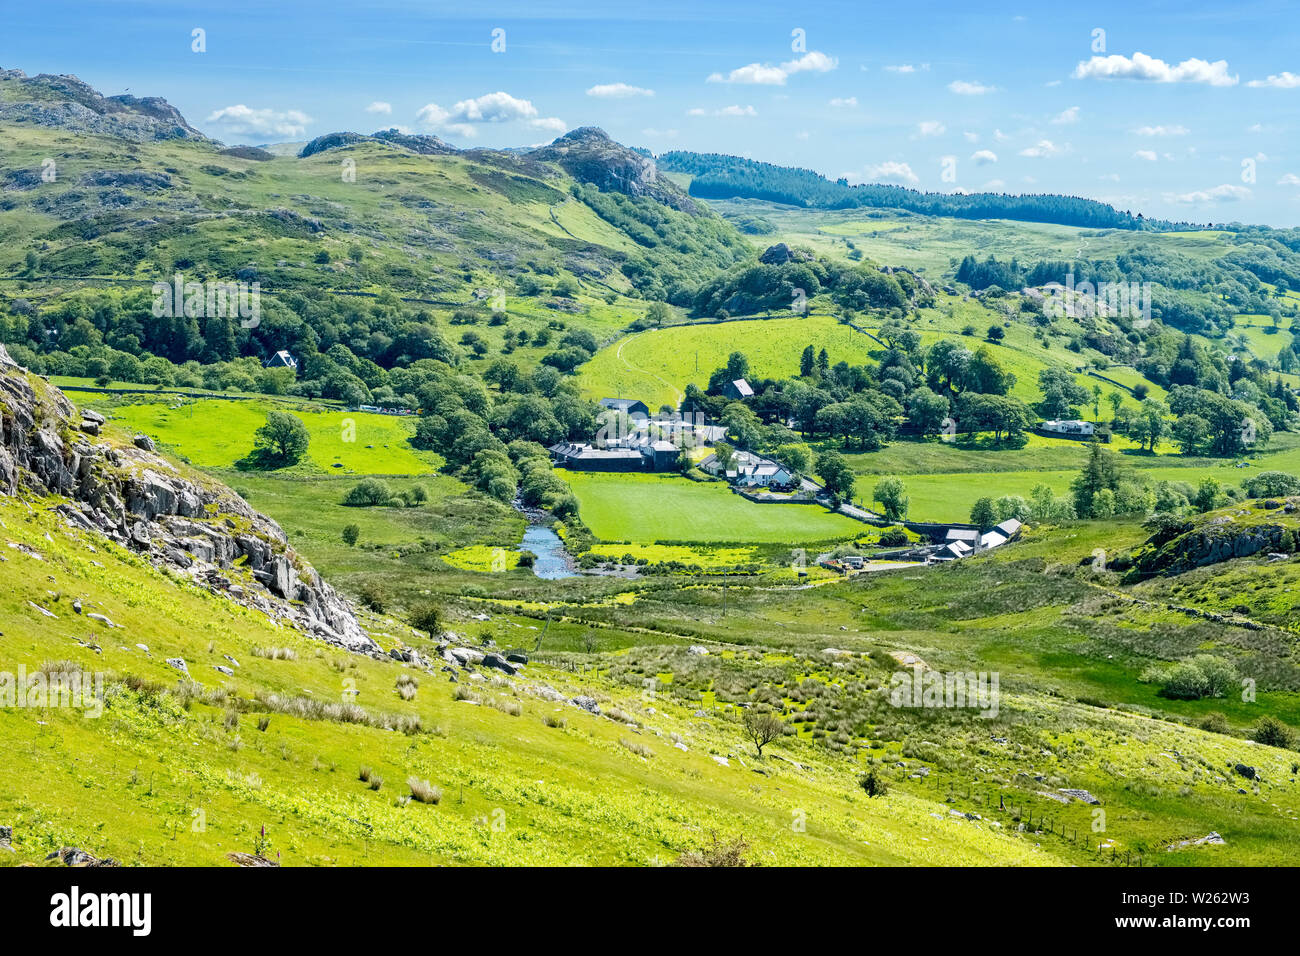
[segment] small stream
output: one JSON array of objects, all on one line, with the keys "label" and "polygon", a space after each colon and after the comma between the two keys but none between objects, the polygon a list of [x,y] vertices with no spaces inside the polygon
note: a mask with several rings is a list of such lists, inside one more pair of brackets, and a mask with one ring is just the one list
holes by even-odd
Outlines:
[{"label": "small stream", "polygon": [[530,523],[525,530],[521,546],[523,550],[529,551],[537,556],[532,570],[536,576],[543,579],[551,580],[579,576],[573,569],[574,563],[559,536],[550,528],[544,525]]}]

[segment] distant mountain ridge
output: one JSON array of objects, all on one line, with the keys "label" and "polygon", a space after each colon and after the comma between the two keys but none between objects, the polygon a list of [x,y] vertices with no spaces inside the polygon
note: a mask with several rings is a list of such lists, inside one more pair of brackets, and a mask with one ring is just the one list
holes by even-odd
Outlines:
[{"label": "distant mountain ridge", "polygon": [[1197,224],[1151,219],[1091,199],[1055,194],[959,193],[931,193],[891,184],[850,185],[845,179],[831,180],[806,168],[786,167],[725,154],[672,151],[656,157],[663,170],[693,175],[688,194],[703,199],[749,198],[811,208],[834,209],[869,208],[901,209],[928,215],[973,219],[995,218],[1094,228],[1164,231],[1206,228]]}]

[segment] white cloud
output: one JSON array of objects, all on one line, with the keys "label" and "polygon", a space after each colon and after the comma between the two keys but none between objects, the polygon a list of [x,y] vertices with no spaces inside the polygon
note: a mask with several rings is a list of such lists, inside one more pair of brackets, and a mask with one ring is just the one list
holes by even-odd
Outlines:
[{"label": "white cloud", "polygon": [[908,64],[888,65],[883,68],[888,72],[900,74],[912,74],[918,71],[929,71],[930,67],[930,63],[923,63],[918,65]]},{"label": "white cloud", "polygon": [[1104,174],[1098,178],[1102,181],[1111,182],[1120,182],[1120,175],[1113,173],[1109,174]]},{"label": "white cloud", "polygon": [[387,115],[392,113],[392,108],[391,104],[383,101],[374,101],[366,107],[366,112],[374,114],[383,114]]},{"label": "white cloud", "polygon": [[919,179],[908,164],[904,162],[886,161],[866,168],[866,179],[872,181],[918,183]]},{"label": "white cloud", "polygon": [[994,179],[985,183],[981,188],[982,191],[995,191],[1004,188],[1006,184],[1004,180],[998,179]]},{"label": "white cloud", "polygon": [[979,142],[979,134],[972,131],[964,131],[963,136],[968,142],[973,144]]},{"label": "white cloud", "polygon": [[935,136],[943,134],[946,130],[945,125],[938,121],[922,121],[917,124],[919,135],[924,136]]},{"label": "white cloud", "polygon": [[836,59],[818,51],[809,51],[797,59],[777,65],[754,63],[732,70],[725,75],[716,71],[707,77],[707,82],[719,82],[764,85],[784,85],[789,76],[801,72],[828,72],[835,69],[839,63]]},{"label": "white cloud", "polygon": [[1294,74],[1284,70],[1281,74],[1267,76],[1266,80],[1251,80],[1247,85],[1254,88],[1268,87],[1288,89],[1300,87],[1300,75]]},{"label": "white cloud", "polygon": [[1151,125],[1140,127],[1135,130],[1135,134],[1143,136],[1176,136],[1187,135],[1190,131],[1185,126],[1174,124],[1176,125]]},{"label": "white cloud", "polygon": [[447,110],[435,103],[427,104],[418,111],[417,117],[424,126],[452,133],[467,138],[477,135],[477,125],[494,124],[523,121],[532,129],[555,132],[562,131],[568,127],[562,120],[554,117],[540,117],[535,106],[528,100],[514,97],[502,90],[473,98],[459,101]]},{"label": "white cloud", "polygon": [[246,134],[260,134],[276,136],[299,136],[305,133],[307,125],[313,122],[311,118],[299,110],[278,111],[267,108],[256,109],[239,104],[215,110],[207,118],[206,122],[220,124],[231,133]]},{"label": "white cloud", "polygon": [[528,121],[529,128],[549,132],[563,133],[568,129],[568,125],[561,119],[554,117],[540,117],[535,119]]},{"label": "white cloud", "polygon": [[1233,202],[1248,199],[1252,196],[1251,190],[1245,187],[1229,184],[1224,184],[1205,190],[1200,190],[1182,194],[1165,194],[1166,200],[1184,204],[1193,204],[1227,202]]},{"label": "white cloud", "polygon": [[994,139],[999,142],[1003,142],[1007,141],[1010,137],[999,129],[995,129],[994,134]]},{"label": "white cloud", "polygon": [[687,115],[699,117],[707,116],[730,117],[753,117],[758,115],[756,110],[751,105],[730,105],[712,111],[697,107],[688,110]]},{"label": "white cloud", "polygon": [[1063,147],[1058,146],[1049,140],[1043,139],[1033,146],[1020,150],[1019,155],[1032,158],[1046,158],[1057,155],[1063,151]]},{"label": "white cloud", "polygon": [[1173,66],[1160,59],[1137,52],[1130,58],[1119,54],[1092,57],[1089,61],[1079,63],[1074,71],[1073,78],[1130,79],[1162,83],[1200,83],[1216,86],[1234,86],[1240,81],[1237,75],[1228,73],[1228,63],[1224,60],[1210,62],[1193,57]]},{"label": "white cloud", "polygon": [[615,83],[596,85],[586,90],[586,95],[601,98],[627,98],[641,96],[649,97],[654,96],[654,90],[635,86],[620,82]]},{"label": "white cloud", "polygon": [[1079,119],[1080,107],[1076,106],[1072,106],[1059,114],[1050,121],[1054,124],[1061,125],[1075,124]]},{"label": "white cloud", "polygon": [[858,107],[858,101],[856,97],[852,97],[842,98],[839,97],[829,100],[829,106],[837,108],[844,108],[853,109]]},{"label": "white cloud", "polygon": [[948,84],[948,89],[952,92],[961,95],[981,95],[994,92],[998,89],[993,86],[989,86],[978,82],[962,81],[954,81]]},{"label": "white cloud", "polygon": [[1136,151],[1134,154],[1134,158],[1140,159],[1153,162],[1157,161],[1158,157],[1156,151],[1142,149]]},{"label": "white cloud", "polygon": [[971,155],[971,159],[978,165],[984,165],[998,163],[998,156],[992,150],[983,149],[975,152]]},{"label": "white cloud", "polygon": [[1277,183],[1279,185],[1300,185],[1300,177],[1293,173],[1287,173],[1280,178]]}]

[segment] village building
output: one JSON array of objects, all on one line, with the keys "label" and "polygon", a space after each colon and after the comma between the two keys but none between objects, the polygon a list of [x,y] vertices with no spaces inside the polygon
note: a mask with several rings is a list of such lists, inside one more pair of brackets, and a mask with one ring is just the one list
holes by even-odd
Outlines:
[{"label": "village building", "polygon": [[632,399],[612,398],[603,398],[598,402],[601,407],[621,413],[631,419],[649,419],[649,408],[644,402]]},{"label": "village building", "polygon": [[1094,423],[1078,420],[1046,420],[1040,426],[1040,431],[1049,434],[1075,438],[1083,438],[1092,437],[1095,432]]},{"label": "village building", "polygon": [[961,543],[970,549],[974,549],[979,543],[981,535],[979,529],[969,528],[949,528],[945,536],[944,544],[951,544],[955,542]]},{"label": "village building", "polygon": [[646,439],[636,444],[625,441],[614,447],[597,448],[587,443],[559,443],[548,448],[556,465],[575,470],[598,471],[644,471],[663,472],[675,470],[680,456],[680,449],[670,441]]},{"label": "village building", "polygon": [[286,350],[279,350],[269,359],[263,363],[264,368],[288,368],[296,371],[298,364],[297,359],[290,353]]},{"label": "village building", "polygon": [[759,487],[777,489],[790,489],[797,483],[792,471],[778,462],[747,451],[734,451],[724,473],[722,465],[716,454],[711,454],[698,463],[698,467],[706,473],[718,477],[722,477],[740,487],[751,488]]},{"label": "village building", "polygon": [[724,386],[723,393],[726,397],[735,400],[742,400],[753,396],[754,392],[748,381],[742,378],[728,383]]}]

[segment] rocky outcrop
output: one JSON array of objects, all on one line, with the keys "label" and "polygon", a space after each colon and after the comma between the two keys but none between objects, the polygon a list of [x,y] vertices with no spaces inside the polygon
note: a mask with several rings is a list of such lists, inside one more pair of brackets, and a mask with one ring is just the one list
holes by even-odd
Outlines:
[{"label": "rocky outcrop", "polygon": [[106,97],[75,76],[42,74],[29,78],[20,70],[0,70],[0,79],[8,88],[0,99],[0,121],[44,126],[80,133],[114,136],[132,142],[178,139],[207,140],[204,135],[189,125],[181,113],[164,99],[156,97],[139,98],[128,94]]},{"label": "rocky outcrop", "polygon": [[358,624],[352,608],[289,545],[277,522],[258,513],[225,486],[187,478],[143,442],[121,445],[97,439],[104,417],[90,410],[77,411],[60,391],[19,368],[0,344],[0,495],[13,495],[23,490],[64,498],[52,505],[70,527],[105,536],[127,548],[147,555],[155,565],[185,574],[199,585],[329,643],[355,651],[372,652],[379,648]]},{"label": "rocky outcrop", "polygon": [[363,142],[375,142],[404,149],[423,155],[436,155],[454,153],[459,151],[435,136],[418,134],[406,134],[394,128],[369,135],[343,131],[325,134],[312,140],[305,145],[298,154],[300,158],[306,158],[319,153],[352,145]]},{"label": "rocky outcrop", "polygon": [[1263,553],[1287,556],[1297,550],[1296,514],[1300,514],[1300,502],[1292,500],[1284,502],[1271,502],[1278,517],[1272,520],[1246,509],[1237,514],[1221,514],[1201,523],[1186,522],[1161,529],[1132,555],[1130,576],[1135,579],[1158,574],[1177,574],[1230,560],[1249,557]]},{"label": "rocky outcrop", "polygon": [[786,242],[781,242],[768,247],[759,257],[760,263],[771,265],[783,265],[793,262],[808,262],[813,260],[814,256],[806,250],[798,249],[792,249]]},{"label": "rocky outcrop", "polygon": [[693,215],[698,209],[695,203],[671,181],[660,176],[653,159],[615,142],[601,128],[583,127],[565,134],[549,145],[526,154],[531,160],[555,163],[578,181],[593,184],[603,191],[612,191],[635,197],[646,196]]}]

